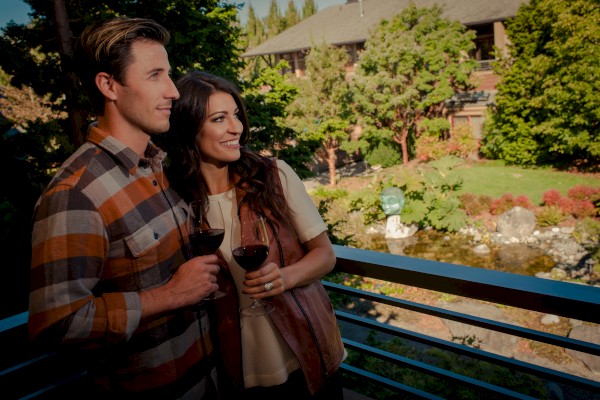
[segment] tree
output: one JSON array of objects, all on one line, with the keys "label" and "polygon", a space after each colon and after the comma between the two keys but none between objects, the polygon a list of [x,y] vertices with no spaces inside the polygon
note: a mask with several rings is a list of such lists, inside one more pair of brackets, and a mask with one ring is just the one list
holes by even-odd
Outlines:
[{"label": "tree", "polygon": [[302,178],[311,175],[306,165],[315,149],[314,145],[295,140],[293,130],[286,125],[287,107],[298,96],[298,88],[286,80],[281,71],[290,67],[286,61],[281,61],[275,68],[264,68],[259,76],[248,84],[243,93],[248,112],[249,122],[251,129],[251,137],[250,146],[255,151],[268,152],[274,156],[284,159],[291,165]]},{"label": "tree", "polygon": [[270,38],[276,36],[284,30],[284,26],[285,22],[281,14],[276,0],[271,0],[269,12],[264,21],[267,32],[267,37]]},{"label": "tree", "polygon": [[295,25],[299,22],[300,22],[301,18],[293,0],[289,0],[287,8],[284,17],[284,29],[290,28],[291,27]]},{"label": "tree", "polygon": [[315,14],[318,10],[317,6],[315,5],[314,0],[305,0],[304,3],[302,10],[302,19],[305,19]]},{"label": "tree", "polygon": [[424,133],[441,136],[451,128],[445,117],[447,111],[444,105],[454,94],[471,88],[470,77],[476,66],[476,62],[465,57],[473,47],[475,33],[467,30],[461,23],[441,18],[442,10],[439,6],[419,9],[412,4],[390,21],[384,19],[366,41],[364,51],[361,55],[354,83],[357,111],[362,116],[363,132],[359,141],[363,151],[367,153],[384,145],[395,143],[401,146],[403,164],[408,163],[410,151],[409,146],[419,136]]},{"label": "tree", "polygon": [[2,169],[9,172],[5,178],[5,190],[0,197],[0,240],[7,265],[11,265],[0,287],[0,303],[8,306],[1,309],[6,315],[26,310],[31,236],[30,220],[34,204],[53,173],[83,139],[87,123],[91,118],[86,102],[74,79],[71,53],[74,40],[88,23],[118,15],[152,18],[161,23],[171,32],[172,39],[168,49],[175,77],[193,67],[206,69],[235,80],[242,62],[239,58],[239,28],[236,23],[236,11],[234,6],[227,6],[216,0],[165,0],[143,1],[117,0],[109,2],[97,0],[25,0],[32,7],[32,22],[27,25],[10,24],[4,29],[0,38],[0,66],[3,71],[0,75],[2,98],[0,121],[0,160]]},{"label": "tree", "polygon": [[336,152],[340,146],[340,142],[348,138],[348,132],[350,124],[350,115],[351,94],[349,84],[345,78],[346,73],[345,68],[348,61],[348,56],[344,48],[330,46],[326,44],[313,45],[306,59],[306,78],[298,78],[299,95],[288,108],[288,122],[295,131],[299,140],[319,142],[325,150],[328,158],[329,176],[330,185],[335,185],[336,167]]},{"label": "tree", "polygon": [[247,47],[252,48],[263,42],[266,38],[265,27],[261,19],[256,16],[254,9],[250,3],[248,10],[248,16],[246,24],[244,30],[246,34],[247,42]]},{"label": "tree", "polygon": [[72,123],[63,127],[75,145],[81,143],[90,115],[82,117],[73,114],[88,108],[74,81],[71,61],[73,42],[85,26],[95,21],[107,19],[119,15],[152,18],[166,27],[173,37],[168,48],[175,77],[192,68],[202,68],[235,80],[243,62],[238,58],[241,51],[239,41],[240,29],[236,24],[236,6],[222,4],[217,0],[156,0],[151,2],[120,0],[108,3],[97,0],[55,0],[51,2],[40,0],[25,0],[32,8],[32,22],[28,25],[8,24],[0,40],[0,51],[7,56],[0,59],[0,67],[12,76],[11,84],[18,88],[24,84],[41,96],[51,95],[50,100],[66,99],[55,104],[63,111],[67,110]]},{"label": "tree", "polygon": [[510,39],[509,56],[498,65],[497,71],[501,76],[494,110],[487,122],[482,151],[488,157],[499,158],[513,164],[531,165],[578,166],[582,168],[597,168],[600,161],[600,95],[597,78],[600,74],[600,6],[597,0],[531,0],[528,5],[523,5],[513,20],[507,21],[507,32]]}]

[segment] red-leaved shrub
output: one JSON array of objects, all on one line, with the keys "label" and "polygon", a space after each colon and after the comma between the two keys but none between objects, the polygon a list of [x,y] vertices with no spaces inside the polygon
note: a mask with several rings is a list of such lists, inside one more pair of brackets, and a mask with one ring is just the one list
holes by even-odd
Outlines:
[{"label": "red-leaved shrub", "polygon": [[554,189],[550,189],[543,194],[542,198],[542,202],[544,205],[551,206],[557,206],[562,197],[561,193],[558,190]]},{"label": "red-leaved shrub", "polygon": [[502,195],[499,199],[493,200],[490,206],[490,212],[494,215],[498,215],[503,213],[513,208],[514,207],[519,206],[527,209],[531,209],[532,205],[529,199],[525,196],[521,195],[516,198],[510,193],[507,193]]},{"label": "red-leaved shrub", "polygon": [[594,202],[600,200],[600,188],[596,188],[588,186],[581,185],[577,185],[569,190],[567,194],[569,198],[576,200],[588,200],[593,203]]}]

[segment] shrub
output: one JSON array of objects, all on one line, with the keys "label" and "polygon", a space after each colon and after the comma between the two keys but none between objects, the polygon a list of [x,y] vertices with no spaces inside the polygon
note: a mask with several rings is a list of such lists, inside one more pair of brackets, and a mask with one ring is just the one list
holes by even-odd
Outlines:
[{"label": "shrub", "polygon": [[539,226],[551,226],[559,224],[565,217],[565,215],[560,207],[555,205],[546,205],[537,210],[536,215],[536,221]]},{"label": "shrub", "polygon": [[589,200],[580,200],[574,202],[571,212],[572,215],[576,218],[594,217],[598,214],[596,208],[593,203]]},{"label": "shrub", "polygon": [[517,206],[528,209],[533,209],[531,202],[528,197],[522,195],[515,198],[511,193],[504,194],[498,199],[492,201],[490,207],[490,212],[494,215],[498,215],[503,213]]},{"label": "shrub", "polygon": [[454,155],[463,158],[467,158],[468,156],[477,152],[479,148],[479,142],[474,138],[471,126],[467,123],[456,125],[452,136],[447,144],[447,151],[449,155]]},{"label": "shrub", "polygon": [[395,165],[400,164],[402,160],[402,155],[399,147],[392,142],[382,142],[384,141],[378,143],[376,147],[369,149],[365,151],[365,158],[366,162],[370,165],[380,165],[385,168]]},{"label": "shrub", "polygon": [[429,162],[427,161],[437,160],[446,155],[446,151],[444,142],[438,138],[431,135],[423,134],[416,140],[415,144],[415,148],[416,158],[423,162]]},{"label": "shrub", "polygon": [[463,159],[476,152],[479,148],[479,143],[473,136],[472,129],[469,124],[459,124],[455,129],[450,139],[446,140],[441,139],[438,135],[429,133],[421,135],[415,142],[415,148],[416,158],[423,162],[438,160],[445,156],[455,156]]},{"label": "shrub", "polygon": [[483,195],[477,195],[470,193],[465,193],[460,195],[461,206],[469,216],[477,216],[489,212],[491,205],[493,200],[491,196]]},{"label": "shrub", "polygon": [[585,201],[585,200],[589,201],[593,203],[600,201],[600,188],[595,188],[587,186],[581,185],[577,185],[568,190],[567,196],[572,199],[577,201],[578,200]]},{"label": "shrub", "polygon": [[559,207],[565,215],[571,215],[576,218],[595,217],[598,213],[596,204],[600,201],[600,188],[595,188],[582,185],[577,185],[569,190],[567,197],[563,197],[558,190],[552,189],[545,192],[542,199],[543,205],[550,206]]},{"label": "shrub", "polygon": [[551,189],[543,193],[542,200],[542,204],[545,205],[550,206],[554,206],[558,205],[559,202],[562,197],[561,193],[557,190],[555,189]]}]

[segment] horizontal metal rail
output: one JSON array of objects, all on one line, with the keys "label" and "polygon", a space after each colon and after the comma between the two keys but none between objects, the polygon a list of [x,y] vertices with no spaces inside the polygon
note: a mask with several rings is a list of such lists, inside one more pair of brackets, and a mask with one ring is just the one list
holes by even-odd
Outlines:
[{"label": "horizontal metal rail", "polygon": [[528,400],[536,400],[533,397],[510,390],[475,379],[439,368],[423,362],[417,361],[369,346],[347,339],[343,339],[345,347],[352,349],[358,350],[362,352],[393,363],[397,365],[402,365],[420,372],[454,382],[455,384],[467,386],[482,392],[501,396],[505,398]]},{"label": "horizontal metal rail", "polygon": [[323,285],[330,291],[381,303],[437,317],[467,324],[528,339],[535,340],[545,343],[583,352],[594,355],[600,356],[600,345],[531,329],[457,312],[427,305],[404,300],[380,294],[370,292],[330,282],[323,281]]},{"label": "horizontal metal rail", "polygon": [[548,313],[600,324],[600,288],[589,286],[519,275],[503,272],[440,262],[334,245],[337,261],[335,271],[348,273],[455,295],[502,304],[544,313]]},{"label": "horizontal metal rail", "polygon": [[[336,271],[483,301],[596,323],[600,323],[600,288],[457,265],[334,245],[337,258]],[[339,310],[335,310],[338,320],[446,351],[535,376],[541,379],[566,385],[593,393],[600,393],[600,382],[488,352],[475,348],[411,331]],[[355,298],[376,302],[481,328],[593,355],[600,356],[600,345],[463,313],[384,295],[330,282],[322,281],[328,291]],[[478,391],[492,393],[495,397],[525,399],[531,397],[427,364],[397,356],[344,338],[346,346],[365,354],[440,378],[469,386]],[[374,372],[362,371],[361,376],[375,382],[382,383]],[[420,394],[417,398],[429,398]]]}]

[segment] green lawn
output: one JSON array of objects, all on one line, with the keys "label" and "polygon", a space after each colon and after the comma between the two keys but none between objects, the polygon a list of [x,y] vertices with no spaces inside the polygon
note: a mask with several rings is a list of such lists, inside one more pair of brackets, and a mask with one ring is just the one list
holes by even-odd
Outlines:
[{"label": "green lawn", "polygon": [[600,177],[556,171],[549,169],[532,169],[513,166],[505,166],[501,163],[488,161],[464,164],[466,165],[457,168],[464,180],[461,193],[471,193],[479,195],[488,195],[494,198],[499,198],[502,194],[509,193],[515,196],[524,195],[528,197],[534,205],[541,203],[543,193],[551,189],[556,189],[566,196],[568,190],[577,185],[600,187]]}]

